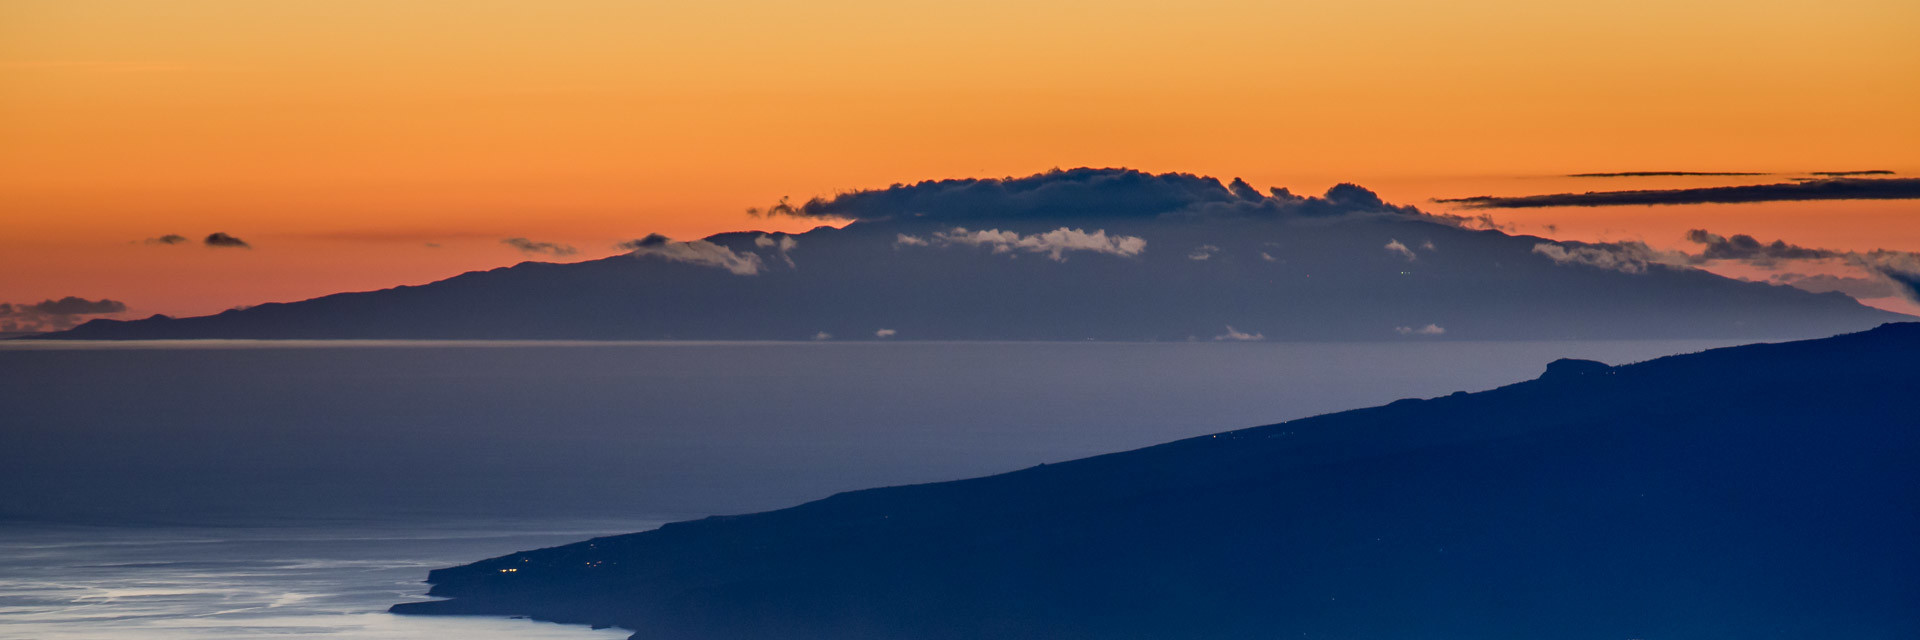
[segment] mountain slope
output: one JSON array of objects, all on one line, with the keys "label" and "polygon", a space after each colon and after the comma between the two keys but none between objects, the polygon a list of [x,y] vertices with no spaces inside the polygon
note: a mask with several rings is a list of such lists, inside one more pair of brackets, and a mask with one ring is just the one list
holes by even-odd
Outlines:
[{"label": "mountain slope", "polygon": [[1541,378],[1489,391],[1396,403],[970,480],[848,493],[781,511],[679,523],[652,531],[521,553],[431,573],[438,601],[395,606],[397,613],[517,615],[636,629],[636,638],[1619,638],[1780,637],[1908,638],[1920,633],[1920,475],[1920,416],[1919,323],[1818,340],[1735,347],[1617,367],[1559,360]]},{"label": "mountain slope", "polygon": [[969,340],[1100,340],[1269,339],[1302,340],[1644,338],[1787,338],[1831,335],[1908,317],[1866,307],[1845,296],[1721,278],[1660,255],[1464,228],[1459,220],[1388,205],[1364,189],[1343,184],[1320,197],[1254,193],[1245,183],[1114,170],[1078,170],[1003,181],[947,181],[850,194],[788,210],[796,214],[855,220],[844,228],[821,227],[804,234],[729,233],[687,243],[653,237],[627,244],[631,254],[573,264],[527,263],[423,285],[256,306],[200,318],[97,321],[48,337],[82,339],[257,338],[806,340],[811,338]]}]

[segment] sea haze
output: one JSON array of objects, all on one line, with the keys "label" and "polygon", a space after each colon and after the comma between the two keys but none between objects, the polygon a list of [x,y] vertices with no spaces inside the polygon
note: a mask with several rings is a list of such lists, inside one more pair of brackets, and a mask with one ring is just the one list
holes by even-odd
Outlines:
[{"label": "sea haze", "polygon": [[651,526],[643,521],[573,522],[573,529],[530,522],[465,521],[457,522],[341,522],[239,527],[186,527],[0,526],[0,640],[216,640],[294,637],[334,640],[405,640],[452,637],[467,640],[580,640],[625,638],[624,633],[501,618],[418,619],[384,614],[382,609],[396,599],[417,598],[425,590],[419,580],[427,569],[520,549],[553,545],[594,534]]},{"label": "sea haze", "polygon": [[1719,341],[1404,343],[863,343],[353,343],[0,343],[0,401],[8,445],[0,448],[0,515],[17,519],[105,524],[256,522],[263,518],[468,517],[692,517],[778,508],[844,490],[968,477],[1413,397],[1485,389],[1534,377],[1555,357],[1580,357],[1618,364],[1721,345]]},{"label": "sea haze", "polygon": [[394,618],[384,606],[418,598],[428,569],[686,518],[774,509],[853,489],[970,477],[1412,397],[1488,388],[1535,377],[1554,358],[1579,356],[1618,364],[1727,344],[1723,342],[1394,342],[1390,343],[656,343],[236,342],[0,343],[0,487],[0,638],[232,638],[294,634],[345,639],[598,637],[600,632],[511,620]]}]

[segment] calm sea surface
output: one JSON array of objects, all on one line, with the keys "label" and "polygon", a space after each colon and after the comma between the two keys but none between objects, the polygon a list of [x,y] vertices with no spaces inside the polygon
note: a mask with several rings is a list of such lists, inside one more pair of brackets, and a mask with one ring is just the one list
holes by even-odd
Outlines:
[{"label": "calm sea surface", "polygon": [[1556,357],[1582,357],[1618,364],[1724,345],[1720,342],[1408,342],[1355,344],[765,343],[378,343],[228,342],[91,344],[0,342],[0,548],[0,638],[41,640],[306,637],[352,639],[621,637],[625,634],[517,620],[400,618],[381,613],[388,604],[419,598],[428,569],[686,518],[771,509],[864,487],[962,478],[1414,397],[1484,389],[1532,378]]}]

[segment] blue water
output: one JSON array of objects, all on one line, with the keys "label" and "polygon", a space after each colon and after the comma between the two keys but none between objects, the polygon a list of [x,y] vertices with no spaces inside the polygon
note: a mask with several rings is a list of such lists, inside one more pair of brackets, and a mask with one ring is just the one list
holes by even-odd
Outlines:
[{"label": "blue water", "polygon": [[0,343],[0,570],[0,639],[317,637],[341,639],[623,637],[620,633],[513,620],[400,618],[381,613],[388,604],[419,598],[427,569],[603,534],[645,529],[667,520],[770,509],[856,488],[961,478],[1396,400],[1487,388],[1535,377],[1551,359],[1577,356],[1618,364],[1722,345],[1715,342],[1405,342],[1360,344],[758,343]]}]

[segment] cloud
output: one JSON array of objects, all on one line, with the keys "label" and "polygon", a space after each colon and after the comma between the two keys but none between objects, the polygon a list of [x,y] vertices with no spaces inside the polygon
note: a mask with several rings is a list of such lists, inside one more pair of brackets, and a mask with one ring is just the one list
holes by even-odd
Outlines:
[{"label": "cloud", "polygon": [[762,234],[754,239],[755,246],[761,248],[772,248],[777,250],[778,254],[790,268],[797,266],[789,254],[791,250],[797,247],[797,241],[792,236],[781,234],[777,236],[766,234]]},{"label": "cloud", "polygon": [[1265,336],[1261,333],[1247,333],[1239,331],[1227,324],[1225,333],[1213,337],[1213,341],[1260,341],[1265,340]]},{"label": "cloud", "polygon": [[762,234],[754,239],[756,247],[765,248],[775,248],[783,252],[791,250],[797,246],[797,242],[793,237],[785,235],[775,236],[766,234]]},{"label": "cloud", "polygon": [[203,244],[208,247],[223,248],[237,248],[250,249],[251,245],[239,238],[230,235],[224,232],[215,232],[203,238]]},{"label": "cloud", "polygon": [[1272,262],[1278,262],[1279,259],[1267,252],[1261,252],[1260,255],[1263,261]]},{"label": "cloud", "polygon": [[1442,327],[1436,324],[1428,324],[1421,327],[1414,327],[1400,326],[1395,328],[1395,332],[1401,335],[1435,336],[1445,334],[1446,330]]},{"label": "cloud", "polygon": [[125,303],[109,299],[90,300],[74,296],[58,299],[49,299],[38,303],[26,304],[0,303],[0,332],[12,333],[57,331],[67,329],[79,324],[83,316],[113,314],[127,311]]},{"label": "cloud", "polygon": [[1763,244],[1750,235],[1736,234],[1730,237],[1721,236],[1702,229],[1691,229],[1684,236],[1690,242],[1704,245],[1702,253],[1696,257],[1696,261],[1716,260],[1743,260],[1764,266],[1778,260],[1815,259],[1838,257],[1840,253],[1828,250],[1807,248],[1788,244],[1779,239],[1769,244]]},{"label": "cloud", "polygon": [[677,262],[721,268],[737,275],[756,275],[764,269],[764,263],[757,253],[737,253],[725,247],[706,240],[699,240],[688,242],[677,242],[659,234],[651,234],[641,239],[620,243],[617,247],[636,257],[655,257]]},{"label": "cloud", "polygon": [[532,254],[549,255],[557,257],[569,256],[577,253],[577,249],[569,245],[546,242],[538,242],[522,237],[514,237],[501,240],[502,243],[510,246],[526,254]]},{"label": "cloud", "polygon": [[1404,244],[1396,239],[1390,239],[1384,248],[1390,253],[1402,256],[1409,261],[1413,261],[1417,259],[1416,254]]},{"label": "cloud", "polygon": [[157,237],[145,239],[144,243],[150,245],[177,245],[186,243],[189,241],[186,237],[176,234],[168,234]]},{"label": "cloud", "polygon": [[897,335],[897,331],[893,329],[887,329],[883,328],[876,331],[874,335],[878,338],[891,338]]},{"label": "cloud", "polygon": [[1104,229],[1091,232],[1063,227],[1043,233],[1028,235],[996,229],[972,231],[962,227],[937,232],[927,239],[903,235],[896,239],[896,246],[937,246],[959,245],[991,248],[993,253],[1007,253],[1020,252],[1044,254],[1054,261],[1065,262],[1067,252],[1082,251],[1128,257],[1140,256],[1146,246],[1146,239],[1134,236],[1108,236]]},{"label": "cloud", "polygon": [[1779,273],[1769,276],[1769,282],[1790,286],[1815,293],[1838,292],[1858,299],[1886,298],[1900,295],[1900,290],[1896,284],[1884,278],[1864,278],[1822,274]]},{"label": "cloud", "polygon": [[1220,247],[1209,244],[1195,247],[1188,255],[1188,259],[1196,261],[1203,261],[1208,260],[1215,254],[1221,251]]},{"label": "cloud", "polygon": [[1567,177],[1584,178],[1639,177],[1692,176],[1760,176],[1773,174],[1758,172],[1705,172],[1683,171],[1630,171],[1628,172],[1593,173],[1584,173],[1568,174]]},{"label": "cloud", "polygon": [[830,333],[823,331],[819,331],[810,338],[815,341],[823,341],[830,340],[834,337]]},{"label": "cloud", "polygon": [[1633,274],[1645,273],[1650,265],[1658,264],[1671,266],[1685,263],[1689,260],[1683,253],[1655,250],[1643,242],[1633,241],[1606,243],[1569,242],[1539,243],[1532,246],[1532,253],[1543,255],[1560,265],[1581,265]]},{"label": "cloud", "polygon": [[1870,175],[1894,175],[1896,172],[1889,170],[1858,170],[1854,171],[1833,171],[1811,172],[1812,175],[1832,177],[1840,177]]},{"label": "cloud", "polygon": [[1864,179],[1860,178],[1831,178],[1789,183],[1701,188],[1573,193],[1507,197],[1483,196],[1435,200],[1444,203],[1459,203],[1471,208],[1532,208],[1537,207],[1714,204],[1723,204],[1785,201],[1887,199],[1920,199],[1920,179],[1903,178]]},{"label": "cloud", "polygon": [[1355,214],[1420,216],[1417,209],[1386,204],[1373,192],[1351,184],[1336,185],[1319,197],[1296,196],[1285,189],[1272,189],[1264,195],[1240,179],[1224,185],[1216,178],[1180,173],[1153,174],[1127,169],[1076,168],[1016,178],[939,180],[895,185],[882,189],[853,191],[796,205],[785,199],[765,209],[749,209],[753,215],[777,215],[869,221],[897,219],[939,220],[960,223],[979,220],[1036,219],[1066,222],[1073,219],[1183,217],[1321,217]]}]

